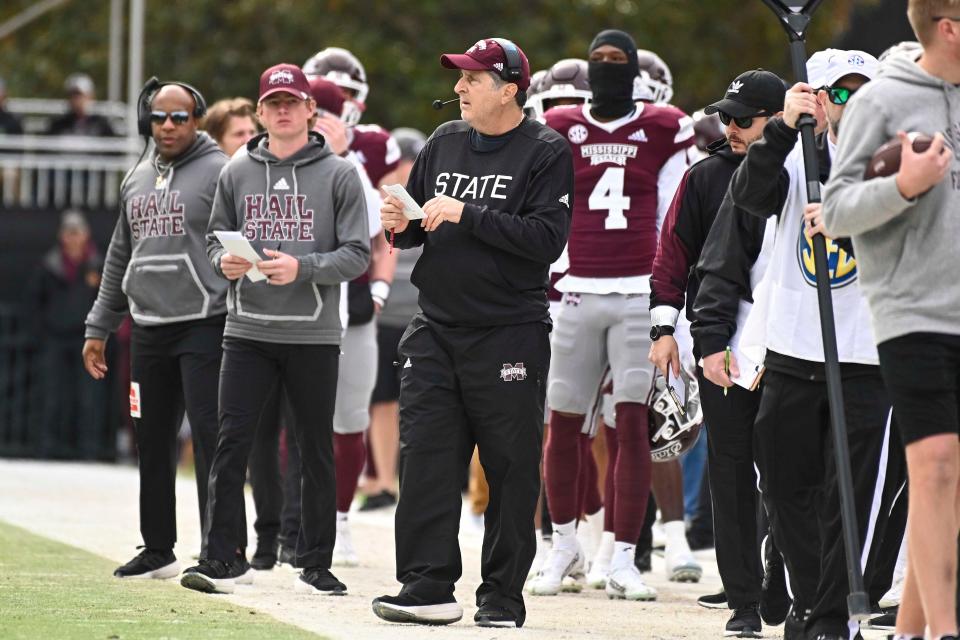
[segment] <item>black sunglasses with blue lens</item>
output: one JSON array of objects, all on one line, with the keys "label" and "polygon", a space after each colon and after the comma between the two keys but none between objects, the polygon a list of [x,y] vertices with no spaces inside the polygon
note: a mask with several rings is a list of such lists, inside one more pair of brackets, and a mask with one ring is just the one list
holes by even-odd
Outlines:
[{"label": "black sunglasses with blue lens", "polygon": [[152,111],[150,114],[150,122],[154,124],[161,125],[165,123],[169,116],[174,125],[181,125],[187,123],[190,117],[190,113],[186,111],[175,111],[171,112],[161,111]]}]

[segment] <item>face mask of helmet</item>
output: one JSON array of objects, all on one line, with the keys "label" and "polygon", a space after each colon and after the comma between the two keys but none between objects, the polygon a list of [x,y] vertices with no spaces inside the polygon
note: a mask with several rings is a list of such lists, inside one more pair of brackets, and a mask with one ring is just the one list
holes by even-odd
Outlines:
[{"label": "face mask of helmet", "polygon": [[589,66],[589,81],[592,94],[591,112],[597,116],[605,118],[617,118],[629,114],[634,108],[633,96],[635,79],[637,72],[635,65],[618,63],[596,62],[590,61]]},{"label": "face mask of helmet", "polygon": [[651,457],[654,462],[663,462],[675,459],[694,446],[699,437],[703,419],[699,396],[699,388],[697,380],[682,370],[681,377],[685,390],[682,415],[662,375],[656,375],[649,402],[649,426]]}]

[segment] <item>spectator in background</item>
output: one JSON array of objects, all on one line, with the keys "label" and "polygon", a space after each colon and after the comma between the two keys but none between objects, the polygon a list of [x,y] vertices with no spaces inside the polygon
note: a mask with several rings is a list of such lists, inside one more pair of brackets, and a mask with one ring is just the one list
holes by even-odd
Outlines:
[{"label": "spectator in background", "polygon": [[42,457],[102,459],[114,444],[107,436],[105,429],[109,412],[109,390],[82,374],[82,363],[76,355],[83,346],[85,317],[97,294],[103,258],[92,241],[88,223],[80,211],[68,210],[62,214],[57,245],[47,252],[31,284],[30,297],[41,347],[42,381],[44,396],[38,452]]},{"label": "spectator in background", "polygon": [[234,152],[260,132],[256,121],[254,104],[248,99],[240,97],[229,99],[222,99],[210,106],[201,127],[211,136],[228,156],[232,157]]},{"label": "spectator in background", "polygon": [[[416,288],[410,283],[410,274],[422,250],[418,248],[400,252],[389,297],[378,318],[378,366],[377,381],[371,399],[371,420],[368,435],[368,445],[373,464],[368,466],[363,491],[366,498],[360,510],[374,510],[396,504],[396,470],[399,452],[399,391],[398,344],[404,330],[418,310]],[[401,149],[401,158],[398,167],[383,179],[384,184],[406,184],[415,159],[426,142],[424,134],[413,128],[398,128],[391,132]]]},{"label": "spectator in background", "polygon": [[0,77],[0,134],[23,134],[22,126],[18,118],[10,112],[6,110],[6,101],[7,97],[6,88],[6,82]]},{"label": "spectator in background", "polygon": [[102,115],[89,113],[89,107],[94,100],[95,90],[93,81],[87,74],[76,73],[69,76],[64,85],[68,98],[69,108],[68,112],[52,121],[47,133],[51,135],[78,135],[107,137],[116,135],[108,119]]}]

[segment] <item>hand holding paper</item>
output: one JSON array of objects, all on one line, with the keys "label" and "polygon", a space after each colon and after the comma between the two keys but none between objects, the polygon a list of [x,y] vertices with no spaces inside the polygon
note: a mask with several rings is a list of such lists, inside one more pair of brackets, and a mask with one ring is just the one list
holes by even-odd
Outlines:
[{"label": "hand holding paper", "polygon": [[[231,257],[243,259],[251,265],[245,273],[248,278],[253,282],[263,281],[267,278],[258,270],[257,265],[261,259],[247,239],[239,231],[214,231],[215,235]],[[226,276],[231,277],[227,271],[230,261],[225,266],[222,261],[222,266],[227,267],[224,271]],[[233,261],[236,267],[243,268],[239,262]]]}]

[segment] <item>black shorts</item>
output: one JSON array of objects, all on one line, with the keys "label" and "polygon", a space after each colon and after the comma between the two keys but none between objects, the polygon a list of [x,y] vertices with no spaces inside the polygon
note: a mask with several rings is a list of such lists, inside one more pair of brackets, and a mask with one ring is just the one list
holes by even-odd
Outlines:
[{"label": "black shorts", "polygon": [[890,395],[904,446],[927,437],[949,433],[960,435],[960,336],[928,333],[913,333],[886,341],[878,345],[881,369],[885,384]]},{"label": "black shorts", "polygon": [[399,400],[400,388],[400,371],[398,349],[399,342],[406,328],[379,325],[377,329],[378,353],[378,370],[376,384],[371,397],[371,403],[392,402]]}]

